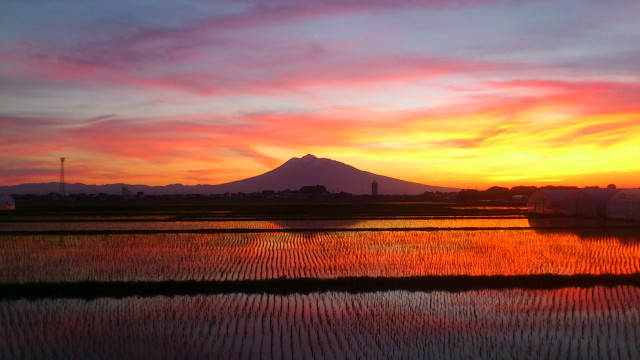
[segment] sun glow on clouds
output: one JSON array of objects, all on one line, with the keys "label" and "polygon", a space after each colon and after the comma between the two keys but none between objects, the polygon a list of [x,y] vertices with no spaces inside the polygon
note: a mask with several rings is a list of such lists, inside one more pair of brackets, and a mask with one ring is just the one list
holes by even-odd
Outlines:
[{"label": "sun glow on clouds", "polygon": [[640,153],[640,129],[639,26],[633,18],[640,6],[634,2],[560,1],[522,2],[493,1],[435,2],[333,2],[312,3],[283,0],[269,5],[246,2],[225,5],[186,1],[179,7],[158,2],[125,7],[108,3],[45,2],[45,6],[22,1],[4,1],[0,13],[0,117],[1,185],[56,181],[58,156],[67,157],[69,181],[88,183],[220,183],[257,175],[293,157],[309,153],[342,161],[371,172],[434,185],[472,187],[558,184],[639,186],[640,166],[633,155]]}]

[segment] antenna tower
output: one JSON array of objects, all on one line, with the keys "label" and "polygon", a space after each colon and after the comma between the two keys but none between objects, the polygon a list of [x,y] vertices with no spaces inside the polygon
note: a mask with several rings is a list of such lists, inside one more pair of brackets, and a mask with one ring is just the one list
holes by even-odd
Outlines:
[{"label": "antenna tower", "polygon": [[62,157],[60,159],[61,166],[60,171],[60,182],[59,186],[60,186],[59,192],[61,197],[63,198],[66,196],[65,191],[65,187],[64,168],[64,163],[65,159],[66,158]]}]

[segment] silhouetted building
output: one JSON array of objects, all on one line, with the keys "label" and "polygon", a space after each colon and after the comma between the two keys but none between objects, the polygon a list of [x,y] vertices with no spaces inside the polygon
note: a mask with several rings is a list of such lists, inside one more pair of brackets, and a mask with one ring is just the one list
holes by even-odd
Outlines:
[{"label": "silhouetted building", "polygon": [[378,194],[378,183],[374,180],[371,185],[371,190],[372,196],[377,196]]},{"label": "silhouetted building", "polygon": [[609,189],[590,188],[588,189],[582,189],[577,191],[569,197],[567,205],[567,213],[569,216],[588,217],[592,218],[601,217],[603,218],[607,216],[607,205],[612,197],[619,191],[615,189]]},{"label": "silhouetted building", "polygon": [[132,193],[129,191],[127,187],[122,187],[121,190],[121,194],[122,198],[127,199],[131,198],[132,197]]},{"label": "silhouetted building", "polygon": [[629,189],[625,190],[621,190],[611,197],[607,205],[607,218],[617,219],[636,220],[640,221],[640,189]]}]

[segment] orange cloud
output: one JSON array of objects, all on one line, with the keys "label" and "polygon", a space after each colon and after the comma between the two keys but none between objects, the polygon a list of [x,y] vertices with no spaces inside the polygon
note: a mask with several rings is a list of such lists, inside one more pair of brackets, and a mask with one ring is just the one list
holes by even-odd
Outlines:
[{"label": "orange cloud", "polygon": [[[44,153],[54,157],[50,165],[55,168],[55,155],[75,157],[80,170],[77,176],[92,178],[98,183],[108,180],[129,181],[135,179],[153,184],[181,183],[221,183],[255,175],[275,167],[288,158],[309,152],[347,162],[367,170],[428,184],[469,187],[494,185],[543,184],[550,181],[583,185],[595,185],[599,173],[605,174],[600,183],[616,182],[610,174],[637,174],[640,169],[634,162],[625,161],[630,154],[640,151],[638,111],[631,113],[601,113],[581,103],[554,101],[549,105],[537,99],[516,99],[510,103],[500,99],[492,108],[487,104],[482,112],[447,114],[443,112],[378,113],[354,109],[343,112],[332,110],[321,113],[257,113],[235,116],[231,122],[225,122],[222,114],[181,117],[124,119],[112,118],[70,124],[67,120],[3,119],[2,123],[11,131],[3,143],[3,153],[12,156],[28,156],[37,159],[33,166],[42,167]],[[55,176],[55,171],[33,171],[34,179]],[[17,133],[30,133],[33,138],[21,146],[23,138],[9,139]],[[632,177],[625,175],[620,186],[633,186]],[[9,176],[15,182],[25,177]],[[29,149],[35,143],[48,144]],[[562,99],[567,94],[553,94]],[[582,184],[579,174],[585,174]]]}]

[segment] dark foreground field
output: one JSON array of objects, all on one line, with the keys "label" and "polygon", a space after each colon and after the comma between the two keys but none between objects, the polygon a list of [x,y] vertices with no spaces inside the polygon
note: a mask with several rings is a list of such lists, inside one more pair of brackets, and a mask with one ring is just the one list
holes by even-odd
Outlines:
[{"label": "dark foreground field", "polygon": [[376,199],[364,197],[358,200],[339,200],[295,201],[277,200],[260,202],[236,200],[204,199],[157,199],[121,200],[117,199],[74,201],[18,201],[16,211],[0,216],[0,222],[9,220],[30,221],[35,220],[42,221],[63,219],[67,221],[94,219],[125,221],[140,218],[151,220],[188,220],[196,218],[246,218],[257,219],[328,218],[362,218],[416,216],[472,216],[525,214],[524,203],[480,203],[454,202],[404,201],[402,197],[396,199],[383,197]]},{"label": "dark foreground field", "polygon": [[104,297],[116,298],[135,297],[207,295],[240,293],[249,294],[274,294],[278,295],[307,294],[318,292],[344,292],[352,294],[403,290],[417,292],[427,292],[440,291],[457,292],[475,290],[552,290],[570,287],[589,288],[599,286],[603,287],[632,286],[640,287],[640,273],[633,274],[600,274],[559,275],[549,274],[540,275],[486,276],[431,276],[387,278],[383,277],[354,277],[323,279],[304,278],[292,279],[283,278],[259,280],[207,281],[100,282],[85,282],[0,284],[0,300],[75,298],[89,300]]}]

